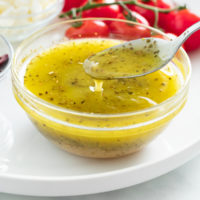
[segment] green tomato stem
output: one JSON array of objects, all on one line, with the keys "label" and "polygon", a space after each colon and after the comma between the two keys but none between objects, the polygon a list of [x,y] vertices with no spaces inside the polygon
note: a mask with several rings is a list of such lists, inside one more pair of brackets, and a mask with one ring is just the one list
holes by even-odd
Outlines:
[{"label": "green tomato stem", "polygon": [[[131,10],[127,7],[128,6],[124,4],[123,1],[119,1],[119,2],[123,9],[123,14],[126,19],[132,21],[136,22],[136,17],[133,16]],[[127,14],[124,13],[127,12]]]},{"label": "green tomato stem", "polygon": [[154,11],[155,16],[154,27],[157,28],[158,28],[158,27],[159,13],[157,9],[156,11]]},{"label": "green tomato stem", "polygon": [[[179,10],[180,7],[178,6],[175,7],[170,9],[165,9],[159,8],[152,6],[141,3],[140,3],[136,0],[129,0],[127,1],[123,1],[123,4],[135,5],[140,7],[143,8],[154,11],[155,12],[168,13],[175,10]],[[80,11],[84,11],[89,10],[95,8],[96,8],[112,5],[121,5],[121,3],[119,2],[114,2],[110,3],[89,3],[81,7],[77,8],[76,7],[76,12],[79,13]],[[60,18],[65,18],[63,17],[71,16],[72,14],[72,10],[69,11],[64,13],[60,15]]]}]

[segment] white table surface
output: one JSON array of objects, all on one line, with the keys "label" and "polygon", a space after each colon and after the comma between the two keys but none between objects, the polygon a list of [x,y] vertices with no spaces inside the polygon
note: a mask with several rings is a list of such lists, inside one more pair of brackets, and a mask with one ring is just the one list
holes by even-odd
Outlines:
[{"label": "white table surface", "polygon": [[[0,200],[100,200],[104,199],[109,200],[147,200],[145,199],[152,200],[195,200],[199,200],[200,198],[200,156],[198,156],[181,167],[167,174],[148,182],[139,185],[116,191],[101,194],[81,196],[75,197],[35,197],[19,196],[7,194],[0,194]],[[184,0],[178,0],[178,2],[185,3],[193,10],[197,13],[200,13],[200,4],[199,0],[192,0],[188,1]],[[200,56],[200,50],[191,55],[192,60]],[[200,67],[200,58],[199,60],[199,64],[195,61],[194,65],[196,65],[192,67]]]}]

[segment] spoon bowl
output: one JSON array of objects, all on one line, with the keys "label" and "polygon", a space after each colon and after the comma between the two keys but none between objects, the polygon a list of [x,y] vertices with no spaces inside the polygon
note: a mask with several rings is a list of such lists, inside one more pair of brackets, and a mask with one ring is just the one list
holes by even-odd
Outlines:
[{"label": "spoon bowl", "polygon": [[95,79],[111,79],[130,78],[142,76],[156,71],[166,65],[171,59],[168,53],[171,48],[169,47],[169,50],[166,50],[166,46],[169,46],[169,41],[157,38],[143,38],[132,41],[126,42],[112,47],[98,53],[92,56],[85,60],[84,65],[85,72]]}]

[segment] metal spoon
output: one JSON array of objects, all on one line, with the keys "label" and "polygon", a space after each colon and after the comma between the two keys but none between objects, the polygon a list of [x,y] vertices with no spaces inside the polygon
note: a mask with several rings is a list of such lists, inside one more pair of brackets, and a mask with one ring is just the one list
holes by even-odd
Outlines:
[{"label": "metal spoon", "polygon": [[156,71],[160,69],[166,65],[174,56],[178,50],[187,39],[195,32],[200,29],[200,21],[190,27],[183,33],[173,41],[165,40],[157,38],[145,38],[134,40],[117,45],[95,54],[85,60],[83,65],[86,73],[92,77],[96,79],[109,79],[132,78],[142,76]]}]

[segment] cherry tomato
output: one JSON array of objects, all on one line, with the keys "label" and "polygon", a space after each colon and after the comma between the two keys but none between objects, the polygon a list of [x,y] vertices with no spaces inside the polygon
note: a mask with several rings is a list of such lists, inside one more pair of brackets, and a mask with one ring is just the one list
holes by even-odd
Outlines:
[{"label": "cherry tomato", "polygon": [[112,3],[116,1],[117,0],[93,0],[94,3]]},{"label": "cherry tomato", "polygon": [[63,10],[63,12],[66,12],[73,8],[79,7],[82,6],[87,3],[88,0],[65,0]]},{"label": "cherry tomato", "polygon": [[[144,27],[137,25],[133,25],[123,22],[114,21],[109,25],[111,33],[115,34],[116,37],[117,35],[119,39],[120,38],[128,40],[136,39],[144,37],[150,37],[151,33],[150,30]],[[149,25],[148,21],[143,17],[139,14],[135,12],[132,12],[132,15],[136,18],[137,22],[147,25]],[[117,18],[124,19],[126,18],[120,13]]]},{"label": "cherry tomato", "polygon": [[[82,13],[82,17],[84,18],[91,17],[99,17],[112,18],[116,18],[117,16],[120,12],[120,7],[117,5],[111,5],[109,6],[101,7],[88,10],[87,10]],[[97,0],[94,2],[99,3],[104,3],[115,2],[112,0]],[[110,24],[110,21],[104,21],[108,24]]]},{"label": "cherry tomato", "polygon": [[84,11],[82,15],[84,18],[87,17],[99,17],[112,18],[116,18],[119,13],[120,13],[120,7],[117,5],[110,5],[112,6],[108,6],[96,8],[89,10]]},{"label": "cherry tomato", "polygon": [[87,21],[83,22],[83,24],[79,27],[70,27],[66,32],[66,36],[69,38],[77,38],[94,37],[107,37],[109,34],[109,29],[107,25],[103,22],[101,21],[97,21],[98,20],[94,21]]},{"label": "cherry tomato", "polygon": [[[172,12],[168,14],[165,23],[165,27],[162,27],[166,30],[165,31],[173,33],[177,35],[179,35],[182,33],[189,27],[195,23],[199,21],[200,21],[200,17],[198,16],[186,9],[178,11],[176,11]],[[192,35],[184,44],[186,51],[190,51],[200,48],[200,31],[198,31]]]},{"label": "cherry tomato", "polygon": [[[128,7],[132,10],[137,12],[147,19],[147,20],[151,26],[153,26],[155,21],[155,13],[153,11],[133,5],[129,5]],[[138,0],[138,2],[152,6],[158,7],[159,8],[168,9],[172,7],[172,4],[168,3],[166,3],[162,0],[156,0],[158,1],[150,0],[148,1]],[[159,13],[159,19],[158,24],[162,24],[165,19],[166,14],[162,13]]]}]

